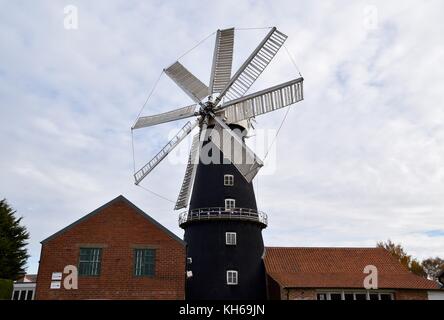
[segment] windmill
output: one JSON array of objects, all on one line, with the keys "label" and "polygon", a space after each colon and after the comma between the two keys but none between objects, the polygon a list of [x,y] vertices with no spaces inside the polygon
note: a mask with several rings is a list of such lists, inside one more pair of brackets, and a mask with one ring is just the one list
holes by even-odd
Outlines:
[{"label": "windmill", "polygon": [[[257,210],[252,181],[264,163],[259,158],[245,143],[245,132],[249,122],[254,117],[286,107],[303,100],[303,77],[297,78],[251,94],[246,93],[283,45],[287,36],[273,27],[237,71],[232,75],[234,28],[217,31],[209,86],[204,84],[178,61],[163,70],[195,103],[165,113],[138,118],[132,129],[138,129],[187,118],[196,118],[187,122],[179,131],[150,161],[134,174],[135,184],[139,184],[168,154],[198,126],[199,131],[193,138],[184,179],[175,206],[175,210],[187,208],[179,217],[179,224],[185,231],[184,239],[187,243],[187,274],[186,299],[245,299],[264,298],[265,290],[263,262],[264,247],[261,230],[267,226],[267,216]],[[203,150],[210,150],[211,157],[215,154],[226,160],[221,163],[207,163],[202,159],[209,154]]]}]

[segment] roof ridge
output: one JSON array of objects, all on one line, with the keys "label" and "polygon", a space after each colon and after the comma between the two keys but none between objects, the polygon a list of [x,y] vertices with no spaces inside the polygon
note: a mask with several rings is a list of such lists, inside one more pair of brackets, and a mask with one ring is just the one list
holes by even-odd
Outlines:
[{"label": "roof ridge", "polygon": [[170,237],[184,245],[186,243],[176,235],[138,207],[133,203],[122,195],[120,195],[102,205],[91,212],[81,217],[72,223],[53,234],[40,242],[43,244],[55,238],[69,230],[82,222],[99,213],[103,210],[117,202],[122,201],[126,203],[136,211],[136,213],[140,214],[156,226],[168,234]]}]

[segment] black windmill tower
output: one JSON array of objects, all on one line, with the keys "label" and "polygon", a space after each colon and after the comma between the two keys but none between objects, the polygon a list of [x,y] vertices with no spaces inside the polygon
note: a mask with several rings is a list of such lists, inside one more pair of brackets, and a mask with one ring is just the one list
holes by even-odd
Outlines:
[{"label": "black windmill tower", "polygon": [[178,62],[163,70],[195,103],[191,105],[161,114],[139,118],[132,129],[136,129],[191,117],[198,118],[187,122],[172,140],[149,162],[134,174],[135,183],[139,184],[195,127],[200,128],[193,139],[184,180],[174,210],[189,208],[179,216],[179,225],[185,230],[184,239],[187,244],[186,297],[191,300],[204,299],[260,299],[266,297],[264,267],[263,263],[264,247],[261,231],[267,226],[267,216],[257,209],[252,180],[264,164],[244,142],[250,118],[291,105],[303,99],[303,77],[295,79],[249,95],[245,94],[280,49],[288,37],[273,27],[235,74],[231,75],[234,38],[234,28],[217,31],[209,88]]}]

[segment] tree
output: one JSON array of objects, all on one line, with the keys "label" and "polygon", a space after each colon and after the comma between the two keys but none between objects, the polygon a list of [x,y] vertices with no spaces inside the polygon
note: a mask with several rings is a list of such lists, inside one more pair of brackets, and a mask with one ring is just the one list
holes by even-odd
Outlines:
[{"label": "tree", "polygon": [[26,227],[21,225],[22,218],[15,218],[16,211],[8,205],[5,198],[4,200],[0,200],[0,278],[15,280],[24,274],[26,262],[29,256],[26,247],[29,234],[26,229]]},{"label": "tree", "polygon": [[383,248],[389,252],[403,265],[409,270],[413,273],[420,276],[424,277],[428,276],[422,265],[419,261],[406,253],[404,249],[400,244],[396,244],[389,239],[387,242],[381,242],[383,241],[377,243],[377,247]]},{"label": "tree", "polygon": [[430,279],[434,280],[438,280],[438,277],[441,272],[444,272],[444,260],[438,257],[433,258],[431,257],[422,261],[422,266],[425,271]]}]

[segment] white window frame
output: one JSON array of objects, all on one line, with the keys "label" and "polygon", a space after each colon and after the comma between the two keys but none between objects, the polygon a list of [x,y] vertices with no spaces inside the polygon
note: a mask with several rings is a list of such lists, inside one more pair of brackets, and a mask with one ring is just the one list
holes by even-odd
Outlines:
[{"label": "white window frame", "polygon": [[238,285],[238,271],[234,270],[227,270],[226,275],[227,285]]},{"label": "white window frame", "polygon": [[[34,300],[36,283],[32,282],[20,282],[18,283],[14,283],[13,294],[12,292],[11,300],[14,300],[14,293],[17,292],[18,294],[18,299],[16,300],[28,300],[28,295],[30,290],[32,293],[30,297],[30,300]],[[22,292],[25,292],[24,299],[21,299],[21,296]]]},{"label": "white window frame", "polygon": [[227,198],[226,200],[225,198],[225,210],[231,210],[235,208],[236,206],[236,200],[231,198]]},{"label": "white window frame", "polygon": [[356,295],[359,294],[365,294],[366,296],[366,300],[370,300],[370,294],[377,294],[378,296],[378,300],[381,300],[381,296],[382,294],[386,294],[391,296],[391,300],[394,300],[394,295],[393,291],[383,291],[385,290],[377,291],[372,291],[374,290],[366,291],[362,291],[336,290],[332,290],[330,291],[317,291],[316,294],[316,299],[318,299],[317,295],[322,293],[325,297],[324,301],[325,300],[331,300],[331,294],[340,294],[341,296],[341,300],[345,300],[345,294],[353,294],[353,300],[356,300]]},{"label": "white window frame", "polygon": [[234,175],[226,174],[224,176],[224,186],[234,186]]},{"label": "white window frame", "polygon": [[[18,297],[17,301],[23,301],[30,300],[34,300],[35,290],[34,288],[16,288],[18,289],[14,289],[12,295],[11,300],[14,300],[14,293],[17,292],[18,292]],[[21,299],[21,296],[22,292],[25,292],[24,299]],[[29,291],[31,291],[31,297],[29,300],[28,297]]]},{"label": "white window frame", "polygon": [[230,245],[233,246],[237,245],[237,233],[235,232],[226,232],[225,235],[225,239],[226,245]]}]

